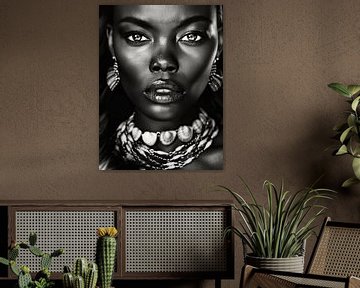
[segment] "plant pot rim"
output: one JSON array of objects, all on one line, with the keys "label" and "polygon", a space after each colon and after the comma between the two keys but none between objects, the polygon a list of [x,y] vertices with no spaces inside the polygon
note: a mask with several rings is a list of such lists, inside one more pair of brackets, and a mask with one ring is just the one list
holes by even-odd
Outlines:
[{"label": "plant pot rim", "polygon": [[252,253],[248,254],[246,254],[245,257],[259,259],[291,259],[295,258],[304,257],[304,255],[297,255],[289,257],[270,257],[256,256]]}]

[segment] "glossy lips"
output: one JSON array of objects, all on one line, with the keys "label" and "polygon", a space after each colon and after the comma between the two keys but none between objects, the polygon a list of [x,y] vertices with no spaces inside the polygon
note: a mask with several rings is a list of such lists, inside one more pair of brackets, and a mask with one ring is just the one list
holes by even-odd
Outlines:
[{"label": "glossy lips", "polygon": [[162,104],[167,104],[177,102],[183,99],[185,92],[179,85],[174,82],[170,80],[155,80],[144,92],[144,94],[146,98],[155,103]]}]

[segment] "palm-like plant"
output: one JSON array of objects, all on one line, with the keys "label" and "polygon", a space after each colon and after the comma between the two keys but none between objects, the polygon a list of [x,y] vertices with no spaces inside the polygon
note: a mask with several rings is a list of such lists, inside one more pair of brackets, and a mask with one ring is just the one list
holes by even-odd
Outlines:
[{"label": "palm-like plant", "polygon": [[255,198],[253,193],[246,183],[242,180],[247,192],[250,196],[252,202],[248,202],[239,194],[224,186],[218,186],[227,191],[235,198],[236,202],[232,207],[240,214],[240,228],[233,226],[226,229],[226,233],[232,232],[243,240],[243,243],[249,247],[253,256],[271,258],[286,258],[301,255],[304,243],[314,231],[316,225],[315,220],[324,213],[326,207],[318,204],[318,200],[325,199],[332,199],[333,190],[327,189],[323,189],[305,188],[294,193],[285,190],[282,182],[280,189],[276,188],[274,184],[267,180],[264,183],[264,187],[267,193],[267,206],[260,205]]},{"label": "palm-like plant", "polygon": [[360,85],[346,85],[339,83],[332,83],[327,86],[332,89],[342,96],[346,97],[347,102],[351,105],[351,109],[346,113],[348,114],[346,122],[342,123],[334,128],[340,141],[340,145],[339,146],[334,153],[336,155],[343,155],[348,154],[353,157],[352,166],[355,178],[354,176],[346,180],[341,186],[346,187],[356,184],[360,183],[360,109],[359,105],[360,101]]}]

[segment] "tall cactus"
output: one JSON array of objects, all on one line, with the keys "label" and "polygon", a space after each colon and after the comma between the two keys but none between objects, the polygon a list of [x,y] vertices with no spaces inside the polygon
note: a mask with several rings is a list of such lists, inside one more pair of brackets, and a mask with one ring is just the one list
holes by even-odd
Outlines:
[{"label": "tall cactus", "polygon": [[99,280],[100,288],[111,288],[112,276],[114,269],[116,254],[116,243],[117,229],[114,227],[102,227],[97,229],[97,234],[98,236],[96,250],[96,259],[99,271]]}]

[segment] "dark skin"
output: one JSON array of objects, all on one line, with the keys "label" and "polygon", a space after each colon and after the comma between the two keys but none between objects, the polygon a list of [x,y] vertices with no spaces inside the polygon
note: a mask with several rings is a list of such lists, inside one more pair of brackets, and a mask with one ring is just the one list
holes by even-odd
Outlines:
[{"label": "dark skin", "polygon": [[[107,28],[108,43],[112,54],[118,60],[121,84],[128,97],[135,107],[135,125],[143,131],[162,131],[176,129],[182,125],[191,125],[193,120],[198,117],[198,101],[207,84],[211,68],[215,58],[221,53],[222,45],[222,31],[218,29],[216,10],[214,6],[208,6],[190,5],[186,6],[172,5],[126,5],[122,6],[114,6],[113,23]],[[183,169],[209,169],[210,163],[213,169],[217,169],[216,165],[222,165],[222,134],[214,139],[214,144],[198,158]],[[172,144],[167,147],[158,142],[153,148],[165,151],[171,151],[181,143],[178,139]],[[170,80],[171,86],[153,88],[153,94],[149,93],[149,86],[159,82],[166,83]]]}]

